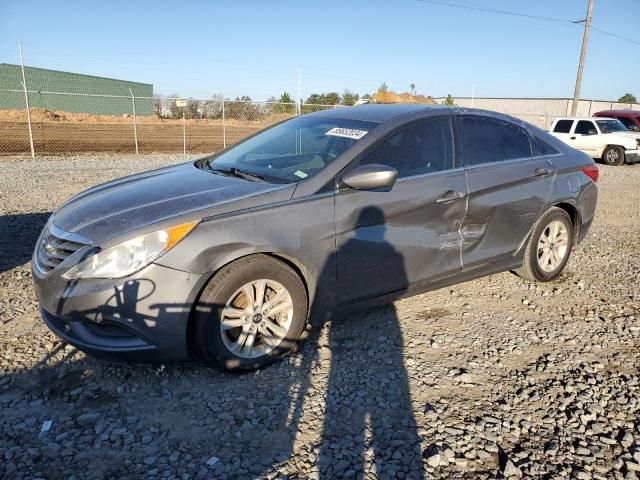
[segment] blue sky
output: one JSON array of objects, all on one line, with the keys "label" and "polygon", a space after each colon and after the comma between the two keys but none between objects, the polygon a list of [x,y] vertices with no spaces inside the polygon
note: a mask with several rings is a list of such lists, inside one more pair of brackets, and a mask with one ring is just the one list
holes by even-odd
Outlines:
[{"label": "blue sky", "polygon": [[[405,91],[415,82],[419,93],[435,96],[470,96],[474,83],[476,96],[572,97],[582,35],[581,26],[464,10],[410,0],[383,1],[373,0],[307,2],[257,0],[156,2],[146,1],[61,1],[0,0],[0,62],[18,63],[17,42],[22,41],[26,65],[153,83],[156,92],[205,98],[222,91],[228,98],[246,94],[258,100],[287,91],[297,96],[297,68],[301,68],[303,98],[314,92],[341,91],[372,93],[384,81],[394,91]],[[616,99],[627,91],[640,97],[640,46],[593,31],[591,37],[582,91],[582,98]],[[585,18],[587,0],[448,0],[452,3],[576,20]],[[637,27],[640,14],[640,0],[595,0],[593,26],[640,41]]]}]

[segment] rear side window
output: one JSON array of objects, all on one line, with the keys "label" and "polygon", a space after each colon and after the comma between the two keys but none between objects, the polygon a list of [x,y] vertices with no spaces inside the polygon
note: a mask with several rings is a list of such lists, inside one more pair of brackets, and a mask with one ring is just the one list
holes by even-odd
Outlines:
[{"label": "rear side window", "polygon": [[558,133],[569,133],[571,129],[573,122],[572,120],[559,120],[556,124],[553,130],[553,132]]},{"label": "rear side window", "polygon": [[451,122],[450,117],[443,117],[418,121],[402,128],[377,145],[359,161],[358,165],[375,164],[381,164],[391,166],[397,169],[399,177],[406,177],[441,171],[452,168],[453,162],[453,140]]},{"label": "rear side window", "polygon": [[597,131],[594,122],[582,120],[577,123],[574,133],[578,134],[582,134],[584,135],[597,133]]},{"label": "rear side window", "polygon": [[503,121],[485,117],[463,117],[462,122],[466,161],[466,165],[476,165],[486,163],[503,161],[520,158],[526,158],[531,156],[531,142],[528,134],[519,126]]},{"label": "rear side window", "polygon": [[558,150],[553,147],[543,140],[538,137],[534,136],[532,144],[533,150],[533,156],[542,156],[558,154]]},{"label": "rear side window", "polygon": [[631,118],[623,117],[614,117],[616,118],[628,128],[630,127],[634,127],[636,125],[635,124]]}]

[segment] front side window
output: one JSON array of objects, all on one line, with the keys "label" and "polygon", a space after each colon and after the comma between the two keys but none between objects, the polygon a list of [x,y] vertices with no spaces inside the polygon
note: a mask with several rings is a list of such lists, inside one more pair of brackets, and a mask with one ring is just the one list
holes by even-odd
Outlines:
[{"label": "front side window", "polygon": [[619,120],[615,119],[608,119],[606,120],[597,120],[597,123],[603,133],[620,132],[628,131],[627,129]]},{"label": "front side window", "polygon": [[474,116],[472,117],[464,117],[462,120],[466,165],[475,165],[531,157],[532,153],[529,135],[519,126],[511,123],[487,117]]},{"label": "front side window", "polygon": [[576,125],[574,133],[582,135],[592,135],[597,134],[596,128],[593,122],[589,121],[581,120]]},{"label": "front side window", "polygon": [[350,119],[328,118],[314,116],[306,117],[302,116],[292,119],[270,128],[218,155],[211,158],[206,164],[213,171],[245,174],[249,178],[254,177],[276,183],[293,183],[313,176],[335,160],[342,153],[374,129],[377,123]]},{"label": "front side window", "polygon": [[436,172],[452,168],[453,164],[453,139],[451,121],[449,117],[436,118],[418,121],[404,127],[374,147],[358,162],[359,165],[374,164],[383,164],[397,169],[399,178]]},{"label": "front side window", "polygon": [[569,133],[573,124],[573,120],[559,120],[554,127],[553,132],[558,133]]}]

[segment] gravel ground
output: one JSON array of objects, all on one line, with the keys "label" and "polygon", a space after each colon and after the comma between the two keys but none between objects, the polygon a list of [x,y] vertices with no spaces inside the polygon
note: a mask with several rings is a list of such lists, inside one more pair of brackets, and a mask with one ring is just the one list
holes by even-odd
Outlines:
[{"label": "gravel ground", "polygon": [[29,258],[35,238],[50,212],[68,196],[91,185],[126,174],[183,160],[174,156],[81,156],[43,159],[3,158],[0,186],[0,350],[0,478],[418,478],[423,475],[438,478],[636,478],[640,471],[640,295],[640,166],[602,167],[597,219],[587,240],[578,246],[559,281],[535,285],[505,273],[410,298],[382,308],[332,321],[310,332],[299,350],[284,361],[258,372],[236,376],[192,362],[167,365],[129,365],[95,360],[58,341],[40,322],[31,285]]}]

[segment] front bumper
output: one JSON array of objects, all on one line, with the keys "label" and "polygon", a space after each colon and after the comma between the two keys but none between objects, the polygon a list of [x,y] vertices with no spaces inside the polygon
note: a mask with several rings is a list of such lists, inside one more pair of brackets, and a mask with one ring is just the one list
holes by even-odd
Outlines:
[{"label": "front bumper", "polygon": [[640,162],[640,149],[635,149],[637,150],[626,150],[625,153],[625,162],[628,163],[636,163]]},{"label": "front bumper", "polygon": [[43,319],[49,328],[63,340],[79,349],[95,356],[135,361],[166,361],[187,359],[187,324],[191,309],[203,280],[203,275],[188,273],[155,264],[151,264],[141,271],[125,279],[87,279],[72,281],[64,279],[57,268],[45,275],[33,269],[34,285]]}]

